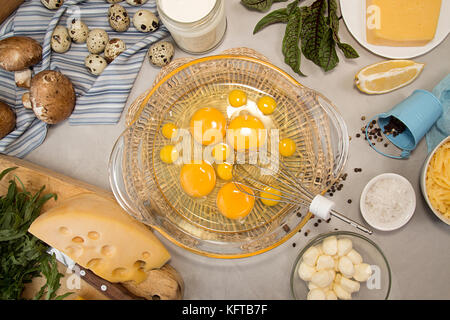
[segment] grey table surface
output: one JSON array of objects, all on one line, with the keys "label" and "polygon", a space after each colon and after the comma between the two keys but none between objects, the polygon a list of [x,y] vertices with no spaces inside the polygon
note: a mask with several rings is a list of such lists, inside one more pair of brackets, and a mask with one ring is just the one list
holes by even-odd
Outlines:
[{"label": "grey table surface", "polygon": [[[417,201],[416,211],[409,223],[399,230],[391,232],[375,232],[369,237],[380,246],[388,259],[392,270],[392,284],[391,299],[450,299],[450,227],[439,221],[426,206],[420,191],[419,178],[421,168],[427,153],[426,143],[423,139],[408,160],[392,160],[378,154],[371,149],[364,140],[355,138],[362,125],[361,116],[369,117],[389,109],[409,95],[415,88],[430,90],[450,72],[450,39],[448,38],[432,51],[414,60],[427,64],[419,78],[408,86],[388,94],[371,96],[360,93],[353,85],[353,77],[362,67],[384,60],[359,46],[341,21],[341,38],[352,45],[360,53],[360,58],[348,61],[340,54],[340,64],[332,71],[325,73],[308,60],[303,59],[302,70],[308,77],[300,77],[284,64],[281,52],[281,42],[285,25],[273,25],[252,36],[252,29],[263,14],[247,10],[236,0],[226,0],[228,27],[223,43],[210,54],[218,53],[228,48],[241,47],[250,47],[267,56],[273,64],[285,70],[301,83],[324,94],[337,106],[347,124],[351,137],[348,162],[344,171],[349,174],[342,190],[335,194],[336,208],[355,220],[364,223],[359,208],[359,200],[362,189],[369,180],[380,173],[393,172],[404,176],[411,182],[415,190]],[[292,299],[289,282],[292,265],[301,249],[314,236],[334,229],[354,231],[351,227],[334,220],[330,224],[322,223],[314,227],[315,220],[310,221],[303,229],[312,230],[308,236],[298,233],[281,245],[265,253],[248,258],[225,260],[203,257],[180,248],[158,235],[172,254],[171,264],[180,272],[186,284],[185,299]],[[59,125],[51,126],[43,144],[24,158],[32,162],[109,190],[108,159],[114,143],[125,127],[123,116],[118,125],[70,126],[67,121]],[[126,108],[142,93],[150,87],[159,69],[152,66],[145,60],[129,97]],[[175,57],[189,56],[177,48]],[[361,173],[353,173],[355,166],[363,169]],[[285,5],[281,3],[273,5],[273,9]],[[351,204],[346,203],[348,198],[353,200]]]}]

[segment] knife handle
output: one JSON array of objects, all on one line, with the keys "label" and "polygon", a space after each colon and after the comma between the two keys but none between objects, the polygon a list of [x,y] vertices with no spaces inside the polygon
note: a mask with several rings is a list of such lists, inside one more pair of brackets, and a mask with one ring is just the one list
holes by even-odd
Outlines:
[{"label": "knife handle", "polygon": [[130,292],[124,287],[118,283],[112,283],[98,276],[88,269],[86,269],[75,263],[75,270],[79,270],[78,272],[81,279],[85,281],[104,295],[109,298],[113,300],[145,300],[144,298],[136,296]]}]

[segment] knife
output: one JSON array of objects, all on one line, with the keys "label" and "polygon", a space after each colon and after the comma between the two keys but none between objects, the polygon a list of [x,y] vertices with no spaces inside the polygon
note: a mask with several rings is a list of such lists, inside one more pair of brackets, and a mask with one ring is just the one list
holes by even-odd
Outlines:
[{"label": "knife", "polygon": [[119,283],[112,283],[98,276],[94,273],[88,269],[84,268],[78,264],[65,254],[59,250],[52,247],[48,248],[47,253],[55,256],[56,260],[63,264],[71,270],[90,285],[99,291],[104,295],[109,298],[113,300],[145,300],[144,298],[136,296],[130,292],[124,287]]}]

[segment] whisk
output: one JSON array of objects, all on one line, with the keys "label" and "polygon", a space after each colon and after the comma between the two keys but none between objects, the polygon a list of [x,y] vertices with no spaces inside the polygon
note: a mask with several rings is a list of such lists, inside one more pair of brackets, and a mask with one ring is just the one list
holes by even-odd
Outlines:
[{"label": "whisk", "polygon": [[249,163],[233,165],[233,182],[240,191],[256,198],[286,203],[298,206],[306,206],[312,214],[325,220],[328,220],[332,216],[337,218],[368,234],[372,234],[372,231],[332,209],[336,203],[321,195],[315,195],[305,188],[300,178],[292,174],[286,164],[278,160],[278,168],[274,169],[272,164],[268,166],[263,166],[259,164],[251,164]]}]

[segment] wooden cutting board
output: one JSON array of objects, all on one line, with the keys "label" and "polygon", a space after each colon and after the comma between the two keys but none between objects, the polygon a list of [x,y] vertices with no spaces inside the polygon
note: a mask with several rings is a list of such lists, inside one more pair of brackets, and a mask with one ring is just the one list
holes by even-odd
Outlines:
[{"label": "wooden cutting board", "polygon": [[[73,273],[68,271],[64,265],[59,263],[59,271],[64,274],[58,294],[75,292],[66,299],[76,299],[80,297],[87,299],[132,299],[142,297],[149,299],[160,299],[169,300],[182,299],[184,288],[183,280],[176,270],[167,264],[160,269],[149,270],[147,279],[141,284],[126,283],[121,285],[107,283],[113,287],[106,296],[99,288],[105,281],[88,270],[84,272],[84,277],[75,278]],[[58,201],[48,200],[42,209],[42,213],[55,206],[58,202],[81,193],[91,192],[114,198],[112,193],[100,188],[72,178],[14,157],[0,155],[0,172],[7,168],[17,167],[17,169],[7,174],[0,182],[0,195],[6,194],[9,182],[15,175],[19,177],[28,191],[35,193],[45,184],[44,193],[56,193]],[[45,278],[35,278],[31,284],[27,285],[24,295],[25,298],[32,298],[45,282]]]}]

